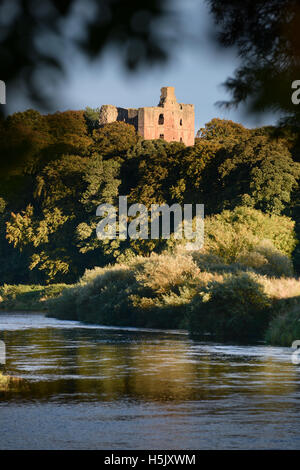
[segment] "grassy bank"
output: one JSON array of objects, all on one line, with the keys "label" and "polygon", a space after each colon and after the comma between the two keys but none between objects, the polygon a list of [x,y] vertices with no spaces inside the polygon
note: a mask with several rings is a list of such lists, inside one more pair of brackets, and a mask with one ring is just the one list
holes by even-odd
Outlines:
[{"label": "grassy bank", "polygon": [[[296,243],[293,222],[286,217],[270,216],[249,208],[237,208],[232,211],[226,211],[205,220],[205,247],[200,251],[186,251],[183,245],[173,246],[173,251],[144,257],[136,256],[126,262],[87,271],[77,284],[63,291],[61,295],[47,302],[50,315],[59,318],[111,325],[159,328],[187,328],[192,336],[200,336],[208,333],[217,340],[253,341],[267,339],[269,343],[290,345],[291,339],[298,339],[298,330],[290,325],[298,306],[300,312],[300,281],[294,277],[291,255]],[[291,332],[287,335],[282,335],[282,328]]]},{"label": "grassy bank", "polygon": [[[152,328],[187,328],[192,336],[200,336],[205,333],[209,333],[218,340],[251,340],[266,339],[268,343],[290,346],[293,340],[300,338],[300,281],[285,272],[290,260],[282,255],[281,263],[277,263],[276,268],[277,276],[272,276],[261,273],[259,267],[253,268],[254,255],[245,257],[243,262],[227,263],[215,254],[209,253],[189,252],[179,249],[172,253],[154,254],[148,258],[137,257],[126,263],[88,270],[78,283],[72,286],[63,284],[45,286],[5,285],[0,287],[0,309],[7,311],[47,311],[49,315],[57,318],[109,325],[147,327]],[[272,270],[269,262],[263,262],[263,270]]]},{"label": "grassy bank", "polygon": [[300,298],[300,281],[294,277],[291,254],[296,245],[293,222],[286,217],[270,216],[249,208],[238,208],[205,219],[205,247],[200,251],[187,251],[182,243],[175,245],[167,251],[146,257],[132,256],[125,262],[87,270],[81,279],[74,285],[59,284],[46,286],[4,286],[0,288],[1,301],[0,308],[8,310],[47,310],[49,316],[98,324],[155,328],[187,328],[192,336],[200,336],[209,333],[212,338],[220,340],[249,341],[265,340],[269,343],[290,346],[292,341],[299,338]]},{"label": "grassy bank", "polygon": [[[187,328],[192,336],[200,336],[205,333],[209,333],[215,338],[221,340],[260,340],[266,337],[271,344],[286,344],[277,340],[276,335],[270,335],[270,328],[274,329],[274,324],[288,312],[292,313],[298,305],[300,310],[300,280],[284,275],[271,277],[261,273],[253,268],[240,263],[225,264],[215,255],[204,253],[189,253],[182,250],[172,254],[166,253],[146,258],[138,257],[130,262],[87,271],[79,283],[63,291],[61,295],[47,302],[50,315],[59,318],[110,325],[147,327],[156,328]],[[292,337],[288,336],[288,346]]]},{"label": "grassy bank", "polygon": [[64,288],[69,287],[65,284],[56,284],[45,286],[35,285],[6,285],[0,286],[0,310],[5,311],[46,311],[46,301],[57,296],[62,292]]}]

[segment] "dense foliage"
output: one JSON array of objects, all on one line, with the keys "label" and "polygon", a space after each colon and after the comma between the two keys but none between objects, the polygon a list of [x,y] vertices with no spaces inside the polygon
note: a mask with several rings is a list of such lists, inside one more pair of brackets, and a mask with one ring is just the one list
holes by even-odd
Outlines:
[{"label": "dense foliage", "polygon": [[[231,121],[214,119],[198,132],[195,145],[190,147],[178,142],[167,143],[163,140],[142,140],[133,127],[123,122],[116,122],[100,127],[97,118],[98,111],[89,108],[85,111],[71,111],[44,116],[32,110],[12,115],[0,123],[1,152],[8,161],[12,154],[19,164],[0,174],[0,254],[2,262],[0,266],[0,307],[10,309],[48,309],[51,314],[62,318],[108,324],[166,328],[188,328],[193,335],[209,334],[222,339],[262,339],[266,333],[268,341],[285,343],[293,337],[294,311],[297,318],[300,289],[298,280],[293,277],[295,268],[299,270],[299,195],[298,182],[300,169],[298,137],[288,126],[279,133],[272,127],[249,129]],[[113,204],[117,209],[119,195],[128,196],[128,203],[142,203],[149,209],[151,204],[198,203],[205,205],[205,244],[202,250],[188,251],[184,248],[185,240],[165,239],[127,240],[99,240],[96,236],[97,206],[102,203]],[[287,334],[278,333],[282,324]]]},{"label": "dense foliage", "polygon": [[[9,160],[12,154],[20,163],[1,175],[0,196],[0,250],[1,256],[0,283],[73,283],[88,269],[117,261],[125,261],[135,255],[147,256],[154,251],[158,253],[173,247],[173,240],[97,240],[95,229],[97,224],[96,209],[100,203],[111,203],[117,207],[119,195],[127,195],[129,203],[141,202],[149,208],[152,203],[204,203],[207,217],[223,213],[213,220],[207,219],[208,238],[212,252],[216,234],[223,239],[223,252],[228,238],[235,234],[236,242],[244,243],[246,250],[268,238],[281,253],[290,255],[297,243],[293,232],[294,224],[290,219],[297,204],[297,183],[299,175],[299,164],[293,160],[297,139],[288,129],[284,136],[276,137],[272,128],[248,129],[231,121],[215,119],[199,130],[195,145],[189,148],[178,142],[168,143],[162,140],[144,141],[137,135],[134,127],[122,122],[116,122],[100,127],[97,122],[97,111],[89,108],[85,111],[73,111],[44,115],[32,110],[12,115],[0,123],[1,153]],[[240,246],[231,243],[231,249],[242,251]],[[231,262],[233,254],[227,252],[227,262]],[[278,232],[280,214],[280,232]]]}]

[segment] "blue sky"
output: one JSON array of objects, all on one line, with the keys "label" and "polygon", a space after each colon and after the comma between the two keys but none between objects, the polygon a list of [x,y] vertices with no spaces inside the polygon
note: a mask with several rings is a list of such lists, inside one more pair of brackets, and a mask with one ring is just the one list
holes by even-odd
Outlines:
[{"label": "blue sky", "polygon": [[[212,118],[217,117],[234,120],[250,127],[275,123],[275,116],[270,114],[260,119],[245,115],[242,108],[229,110],[221,109],[214,104],[218,101],[229,98],[221,84],[231,75],[238,64],[238,59],[234,51],[218,51],[208,39],[208,32],[211,25],[211,17],[203,0],[184,0],[175,4],[180,11],[183,31],[189,35],[189,39],[185,39],[173,51],[172,58],[165,65],[145,68],[133,74],[124,70],[117,52],[113,50],[107,50],[100,60],[92,63],[81,55],[69,52],[64,58],[66,74],[54,87],[46,77],[42,85],[48,87],[53,105],[53,110],[83,109],[87,106],[98,107],[104,104],[111,104],[123,107],[157,106],[162,86],[174,86],[177,100],[184,103],[193,103],[195,107],[195,123],[196,131]],[[31,107],[30,102],[23,96],[21,89],[12,99],[8,100],[7,112],[20,111]],[[167,28],[168,24],[161,26]]]}]

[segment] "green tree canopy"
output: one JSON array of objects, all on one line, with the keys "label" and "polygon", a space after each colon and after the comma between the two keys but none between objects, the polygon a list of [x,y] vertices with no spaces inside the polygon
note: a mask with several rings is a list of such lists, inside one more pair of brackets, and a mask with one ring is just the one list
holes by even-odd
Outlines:
[{"label": "green tree canopy", "polygon": [[126,153],[132,146],[136,144],[139,139],[135,130],[134,126],[126,123],[116,121],[118,122],[114,122],[106,124],[102,127],[93,131],[93,138],[94,142],[93,147],[93,151],[98,153],[103,156],[112,157],[124,157]]}]

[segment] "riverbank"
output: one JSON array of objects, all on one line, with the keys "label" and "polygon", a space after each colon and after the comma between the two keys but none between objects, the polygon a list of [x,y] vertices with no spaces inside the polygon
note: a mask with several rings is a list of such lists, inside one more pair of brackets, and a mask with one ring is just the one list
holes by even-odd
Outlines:
[{"label": "riverbank", "polygon": [[0,287],[0,311],[8,311],[19,312],[17,311],[36,312],[47,311],[46,301],[57,296],[69,285],[63,284],[54,284],[45,286],[37,285],[4,285]]},{"label": "riverbank", "polygon": [[[213,339],[221,340],[248,341],[265,340],[267,344],[290,346],[293,341],[300,338],[300,283],[298,279],[290,277],[269,277],[257,274],[253,269],[247,269],[241,266],[216,264],[216,258],[185,253],[175,256],[169,254],[155,255],[149,258],[137,258],[134,262],[99,268],[86,272],[78,284],[71,286],[63,284],[44,286],[0,286],[1,299],[0,312],[43,312],[52,317],[65,320],[77,320],[85,323],[157,329],[186,329],[192,337],[202,337],[207,339],[207,333]],[[205,269],[201,270],[199,264],[203,267],[206,262]]]},{"label": "riverbank", "polygon": [[[292,223],[283,217],[273,219],[252,209],[238,208],[207,219],[205,223],[205,245],[202,250],[188,251],[183,244],[174,244],[160,254],[153,253],[147,257],[132,255],[115,264],[86,271],[76,284],[70,285],[65,284],[4,286],[0,287],[0,311],[43,311],[52,317],[65,320],[75,320],[87,323],[128,327],[165,329],[187,329],[192,337],[207,334],[219,341],[265,341],[269,344],[290,346],[293,341],[300,338],[300,280],[294,276],[291,254],[296,242]],[[284,231],[284,222],[288,225]]]},{"label": "riverbank", "polygon": [[[45,311],[50,316],[65,320],[76,320],[87,323],[144,328],[169,329],[187,329],[192,337],[207,334],[219,341],[266,341],[270,344],[276,344],[290,346],[292,341],[300,337],[300,281],[295,276],[291,255],[297,244],[293,220],[283,216],[268,215],[249,207],[236,207],[233,211],[225,210],[219,214],[205,218],[205,243],[201,250],[190,251],[185,248],[186,240],[169,239],[165,251],[145,256],[136,254],[131,250],[119,250],[118,261],[114,264],[87,270],[77,283],[72,285],[65,284],[5,286],[0,287],[0,309],[7,311]],[[140,245],[137,253],[143,252]]]},{"label": "riverbank", "polygon": [[95,324],[152,328],[187,329],[193,338],[208,334],[214,339],[222,341],[252,341],[265,340],[270,344],[278,344],[290,346],[292,341],[298,338],[300,333],[299,328],[290,328],[291,316],[295,325],[300,317],[300,280],[290,276],[268,276],[260,273],[258,269],[248,266],[245,262],[226,264],[218,257],[208,253],[180,251],[173,253],[154,254],[148,258],[137,257],[125,263],[87,271],[77,284],[66,289],[57,297],[46,302],[49,316],[65,320],[76,320]]}]

